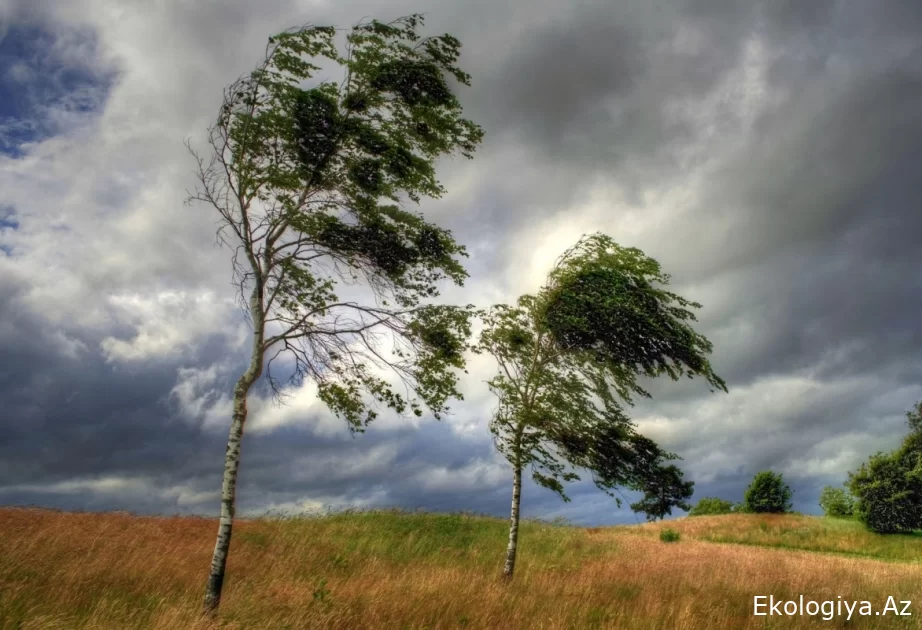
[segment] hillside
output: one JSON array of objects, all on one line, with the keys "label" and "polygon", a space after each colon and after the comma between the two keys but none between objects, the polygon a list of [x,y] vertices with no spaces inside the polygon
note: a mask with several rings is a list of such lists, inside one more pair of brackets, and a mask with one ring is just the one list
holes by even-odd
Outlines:
[{"label": "hillside", "polygon": [[[347,513],[315,518],[241,520],[235,528],[220,618],[208,625],[196,619],[214,541],[215,520],[185,517],[151,518],[119,514],[66,513],[37,509],[1,508],[0,513],[0,629],[31,629],[382,628],[757,628],[844,627],[844,616],[828,622],[808,617],[753,617],[754,595],[823,600],[867,600],[882,610],[888,597],[922,603],[922,538],[913,536],[875,536],[854,523],[809,517],[736,515],[696,518],[638,526],[588,529],[529,522],[522,525],[520,561],[513,584],[503,585],[498,578],[505,548],[506,521],[475,516],[388,512]],[[913,605],[913,617],[853,617],[847,628],[922,627]],[[661,543],[657,532],[665,526],[682,532],[681,542]]]}]

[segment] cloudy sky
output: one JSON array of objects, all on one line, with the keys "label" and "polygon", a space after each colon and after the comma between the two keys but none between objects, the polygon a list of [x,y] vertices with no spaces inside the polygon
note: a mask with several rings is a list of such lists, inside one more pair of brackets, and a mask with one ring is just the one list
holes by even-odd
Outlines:
[{"label": "cloudy sky", "polygon": [[[915,0],[881,2],[768,0],[747,3],[725,0],[560,2],[513,0],[326,1],[290,0],[0,0],[0,496],[0,504],[35,504],[70,509],[216,514],[229,417],[228,394],[247,360],[246,327],[233,301],[228,251],[214,247],[215,214],[182,204],[195,179],[184,139],[200,146],[227,84],[254,67],[270,34],[306,22],[347,27],[368,15],[384,20],[423,11],[428,34],[452,33],[464,43],[462,62],[474,83],[460,94],[467,115],[486,129],[485,143],[474,160],[444,161],[438,173],[449,194],[421,208],[470,248],[470,280],[450,298],[486,306],[536,289],[553,259],[583,233],[601,231],[660,260],[679,293],[703,303],[699,328],[715,345],[713,364],[731,392],[711,395],[703,382],[659,382],[632,413],[645,432],[681,455],[698,497],[714,495],[737,501],[754,473],[767,467],[783,473],[794,489],[795,509],[814,513],[821,486],[838,483],[870,453],[895,447],[905,432],[904,412],[922,396],[922,176],[922,4]],[[494,367],[478,358],[465,382],[466,399],[447,420],[384,418],[356,439],[324,410],[308,385],[279,408],[256,392],[245,442],[237,506],[245,513],[352,505],[507,514],[512,471],[493,451],[486,425],[493,403],[483,383]],[[635,522],[633,514],[585,483],[573,486],[569,505],[531,484],[523,492],[523,514],[593,524]]]}]

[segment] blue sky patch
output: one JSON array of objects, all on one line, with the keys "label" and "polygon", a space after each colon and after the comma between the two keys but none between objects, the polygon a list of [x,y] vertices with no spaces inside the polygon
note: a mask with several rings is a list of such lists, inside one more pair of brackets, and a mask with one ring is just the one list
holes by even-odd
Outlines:
[{"label": "blue sky patch", "polygon": [[40,141],[63,131],[61,118],[100,111],[104,104],[114,79],[113,73],[90,65],[93,60],[87,58],[85,51],[96,51],[95,35],[87,31],[69,31],[61,34],[36,25],[13,25],[0,40],[0,153],[13,157],[21,157],[23,144]]},{"label": "blue sky patch", "polygon": [[19,229],[20,225],[13,208],[6,206],[0,206],[0,251],[8,256],[12,255],[12,248],[3,242],[3,238],[6,233]]}]

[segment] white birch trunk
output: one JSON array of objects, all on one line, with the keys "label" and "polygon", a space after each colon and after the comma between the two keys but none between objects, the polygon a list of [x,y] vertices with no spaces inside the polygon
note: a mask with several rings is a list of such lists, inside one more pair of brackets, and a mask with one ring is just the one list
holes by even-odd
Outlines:
[{"label": "white birch trunk", "polygon": [[516,557],[519,522],[519,512],[521,492],[521,465],[517,463],[514,466],[514,479],[510,521],[509,540],[506,555],[504,570],[503,574],[506,579],[511,579],[514,571]]},{"label": "white birch trunk", "polygon": [[251,387],[261,375],[264,355],[264,321],[261,302],[261,291],[258,287],[251,295],[250,307],[254,330],[254,335],[250,365],[235,385],[232,421],[226,450],[221,501],[221,508],[218,532],[203,605],[205,614],[214,612],[220,603],[235,511],[236,486],[240,460],[240,449],[247,413],[247,396]]}]

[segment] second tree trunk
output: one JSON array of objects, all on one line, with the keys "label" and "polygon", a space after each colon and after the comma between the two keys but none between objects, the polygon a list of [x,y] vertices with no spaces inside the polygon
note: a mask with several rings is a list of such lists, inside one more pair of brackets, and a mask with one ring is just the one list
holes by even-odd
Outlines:
[{"label": "second tree trunk", "polygon": [[508,579],[512,577],[514,571],[516,558],[519,521],[519,511],[521,492],[521,466],[517,465],[514,468],[514,478],[510,520],[509,540],[508,544],[504,569],[504,577]]}]

